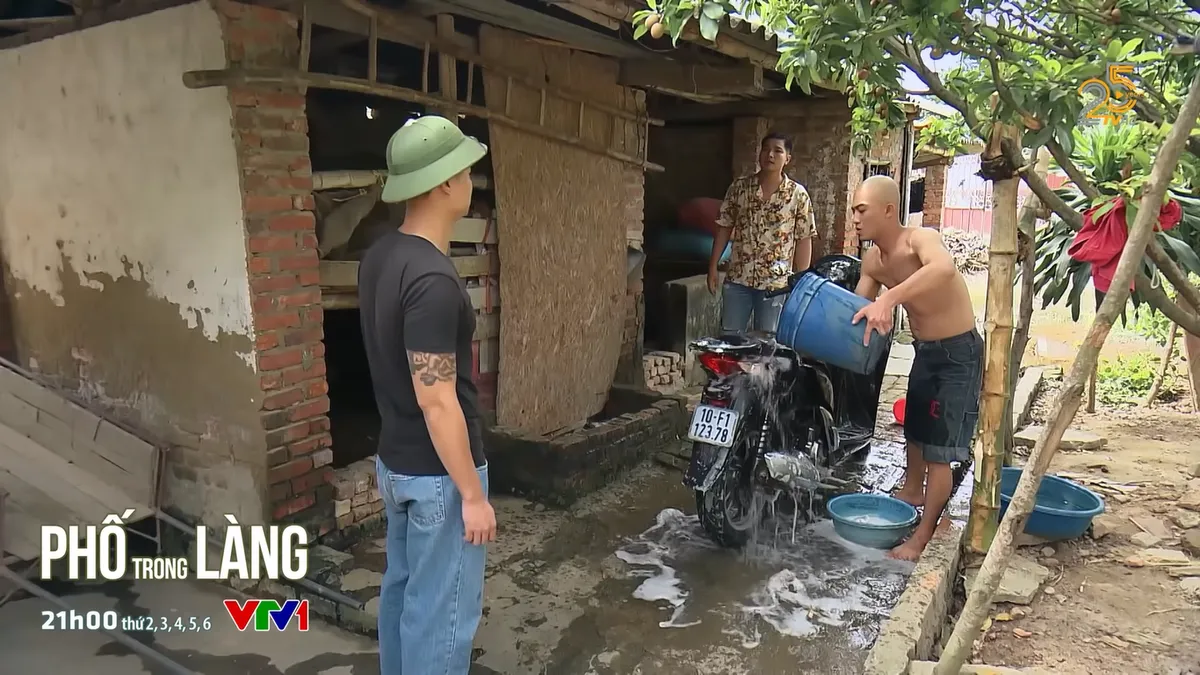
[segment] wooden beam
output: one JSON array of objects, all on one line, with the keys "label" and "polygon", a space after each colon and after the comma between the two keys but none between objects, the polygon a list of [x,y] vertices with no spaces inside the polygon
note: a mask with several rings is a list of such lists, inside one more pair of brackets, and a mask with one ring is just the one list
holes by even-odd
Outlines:
[{"label": "wooden beam", "polygon": [[554,17],[539,11],[502,0],[409,0],[418,10],[426,14],[451,13],[493,25],[561,42],[571,48],[619,58],[636,58],[644,53],[642,48],[624,41]]},{"label": "wooden beam", "polygon": [[[723,19],[723,24],[715,42],[708,41],[700,35],[696,21],[691,21],[682,33],[680,39],[700,45],[739,60],[746,60],[754,64],[770,70],[775,70],[779,57],[776,40],[770,39],[747,33],[744,29],[731,27],[727,19]],[[599,14],[619,21],[629,26],[634,13],[639,9],[644,8],[644,3],[629,3],[622,0],[569,0],[569,2],[551,2],[563,9],[584,16],[577,9],[583,9],[589,14]]]},{"label": "wooden beam", "polygon": [[498,256],[492,253],[477,255],[452,256],[451,260],[460,278],[469,278],[487,276],[494,276],[499,274],[499,263]]},{"label": "wooden beam", "polygon": [[[320,285],[336,293],[341,289],[357,289],[360,261],[324,260],[319,262]],[[475,255],[452,256],[451,260],[460,278],[470,278],[499,275],[499,265],[498,256],[494,253]]]},{"label": "wooden beam", "polygon": [[[439,54],[449,55],[458,60],[479,65],[486,70],[534,89],[544,89],[555,96],[574,103],[585,103],[589,108],[632,121],[661,127],[664,123],[661,119],[648,118],[641,114],[595,100],[584,94],[549,85],[542,79],[531,77],[517,70],[483,58],[479,52],[476,40],[456,32],[444,38],[438,35],[434,23],[411,13],[388,9],[360,0],[311,0],[310,19],[315,24],[364,36],[369,36],[370,16],[377,19],[379,39],[422,49],[427,45]],[[282,3],[286,0],[266,0],[273,3]]]},{"label": "wooden beam", "polygon": [[[438,57],[439,71],[438,92],[444,98],[457,101],[459,98],[457,86],[457,59],[452,55],[440,52]],[[442,14],[437,16],[436,23],[437,34],[439,38],[444,39],[451,38],[455,33],[453,14]],[[458,119],[453,110],[446,110],[446,117],[458,126]]]},{"label": "wooden beam", "polygon": [[724,120],[737,117],[795,118],[834,117],[841,116],[846,108],[845,98],[835,95],[828,97],[800,97],[788,100],[743,101],[709,104],[690,103],[665,106],[656,110],[656,114],[671,122],[704,121]]},{"label": "wooden beam", "polygon": [[759,95],[763,93],[763,71],[761,66],[745,63],[729,66],[714,66],[682,63],[676,61],[640,59],[622,61],[620,69],[619,84],[624,86],[655,89],[669,93],[714,95],[725,94]]},{"label": "wooden beam", "polygon": [[66,22],[73,22],[77,18],[74,16],[55,16],[51,17],[41,17],[6,19],[0,19],[0,28],[21,30]]},{"label": "wooden beam", "polygon": [[236,69],[188,71],[183,74],[183,82],[188,88],[197,89],[220,86],[252,86],[259,85],[338,90],[365,94],[406,101],[434,108],[447,107],[468,115],[487,120],[537,136],[652,171],[665,171],[663,166],[538,125],[520,121],[486,108],[459,102],[448,101],[437,96],[402,87],[348,77],[303,72],[291,69],[251,69]]},{"label": "wooden beam", "polygon": [[496,223],[483,218],[463,218],[456,222],[451,233],[451,241],[458,243],[473,243],[496,244],[498,240]]},{"label": "wooden beam", "polygon": [[[370,187],[385,179],[387,175],[387,170],[336,170],[312,172],[313,190],[353,189]],[[486,175],[478,174],[471,174],[473,188],[477,190],[491,190],[490,180]]]}]

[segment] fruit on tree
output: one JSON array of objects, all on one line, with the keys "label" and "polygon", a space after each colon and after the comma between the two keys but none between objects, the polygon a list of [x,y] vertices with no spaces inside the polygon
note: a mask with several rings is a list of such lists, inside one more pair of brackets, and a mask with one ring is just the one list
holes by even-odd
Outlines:
[{"label": "fruit on tree", "polygon": [[660,38],[665,34],[665,29],[662,23],[658,22],[650,27],[650,35],[654,38]]}]

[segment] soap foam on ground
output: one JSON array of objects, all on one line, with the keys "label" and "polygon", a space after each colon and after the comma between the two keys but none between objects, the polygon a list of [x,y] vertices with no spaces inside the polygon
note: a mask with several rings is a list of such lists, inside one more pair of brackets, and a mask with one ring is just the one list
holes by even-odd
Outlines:
[{"label": "soap foam on ground", "polygon": [[[705,537],[696,518],[671,508],[660,512],[654,525],[615,553],[618,558],[639,569],[633,574],[646,579],[633,591],[634,598],[654,602],[664,601],[672,607],[672,616],[659,627],[680,628],[697,625],[700,620],[682,621],[692,594],[677,569],[681,562],[739,565],[738,573],[753,574],[760,579],[744,602],[725,607],[706,608],[725,616],[728,624],[721,632],[738,637],[744,648],[754,648],[762,641],[759,626],[763,621],[781,635],[800,638],[815,636],[825,626],[863,628],[865,633],[855,641],[869,643],[877,631],[878,617],[886,616],[902,589],[913,564],[887,559],[886,552],[849,543],[837,536],[830,521],[824,520],[801,527],[791,543],[790,516],[788,526],[779,528],[790,536],[761,536],[737,557],[717,556],[718,548]],[[773,524],[766,523],[763,531],[772,532]]]}]

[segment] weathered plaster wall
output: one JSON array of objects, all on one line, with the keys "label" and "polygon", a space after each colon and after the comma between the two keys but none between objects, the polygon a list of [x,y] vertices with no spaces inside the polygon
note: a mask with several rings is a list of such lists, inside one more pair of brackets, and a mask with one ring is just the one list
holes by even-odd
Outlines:
[{"label": "weathered plaster wall", "polygon": [[261,518],[265,461],[263,433],[254,401],[259,396],[239,177],[228,96],[223,89],[188,90],[180,79],[186,70],[226,67],[226,53],[220,18],[207,2],[199,2],[75,32],[0,53],[0,239],[19,361],[172,447],[167,472],[167,501],[190,515],[212,518],[229,510],[248,520]]}]

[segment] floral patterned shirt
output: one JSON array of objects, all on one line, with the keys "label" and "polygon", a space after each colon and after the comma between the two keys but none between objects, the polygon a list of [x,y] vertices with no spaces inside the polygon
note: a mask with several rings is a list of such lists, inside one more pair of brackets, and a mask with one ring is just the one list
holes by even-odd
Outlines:
[{"label": "floral patterned shirt", "polygon": [[761,290],[775,290],[784,287],[792,270],[792,262],[797,240],[814,237],[815,233],[815,221],[810,196],[803,186],[785,175],[781,184],[770,197],[764,198],[756,173],[735,180],[728,189],[720,211],[719,226],[732,228],[732,252],[725,279],[730,282]]}]

